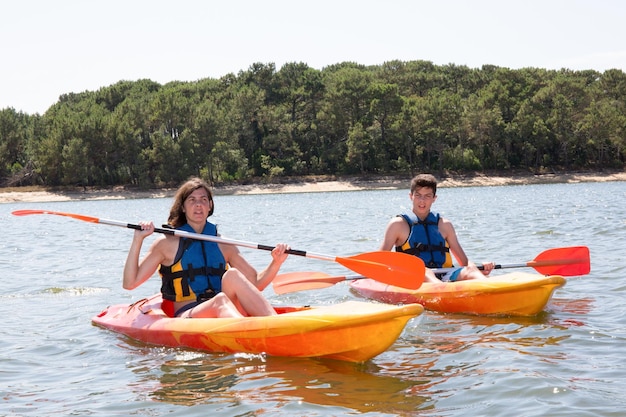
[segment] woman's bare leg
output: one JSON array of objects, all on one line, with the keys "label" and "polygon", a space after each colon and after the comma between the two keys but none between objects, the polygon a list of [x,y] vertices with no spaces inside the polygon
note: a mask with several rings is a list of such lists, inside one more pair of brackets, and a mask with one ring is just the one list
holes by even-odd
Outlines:
[{"label": "woman's bare leg", "polygon": [[276,315],[275,311],[269,302],[258,289],[235,268],[231,268],[222,276],[222,290],[239,310],[240,313],[245,316],[265,316]]},{"label": "woman's bare leg", "polygon": [[229,317],[239,318],[244,317],[237,308],[225,293],[219,293],[210,300],[204,302],[182,313],[180,317],[193,318],[206,318]]}]

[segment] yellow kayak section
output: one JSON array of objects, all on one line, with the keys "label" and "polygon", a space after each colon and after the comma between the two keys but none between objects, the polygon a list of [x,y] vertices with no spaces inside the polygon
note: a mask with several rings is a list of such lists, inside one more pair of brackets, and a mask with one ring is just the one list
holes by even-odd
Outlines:
[{"label": "yellow kayak section", "polygon": [[122,304],[109,307],[92,319],[94,324],[122,334],[139,341],[160,346],[183,347],[212,352],[242,352],[291,357],[321,357],[353,362],[364,362],[387,350],[398,338],[409,320],[423,313],[424,309],[420,304],[410,304],[399,306],[385,304],[350,301],[334,305],[314,307],[276,307],[277,316],[234,318],[171,318],[165,315],[161,309],[162,297],[158,294],[130,305]]},{"label": "yellow kayak section", "polygon": [[435,283],[424,282],[418,290],[412,290],[392,286],[369,279],[361,279],[351,282],[351,290],[364,297],[386,303],[395,304],[418,303],[424,306],[428,310],[447,313],[460,313],[480,315],[519,316],[534,316],[543,310],[553,294],[554,290],[566,284],[565,277],[558,275],[546,276],[534,273],[520,272],[515,272],[485,277],[485,279]]}]

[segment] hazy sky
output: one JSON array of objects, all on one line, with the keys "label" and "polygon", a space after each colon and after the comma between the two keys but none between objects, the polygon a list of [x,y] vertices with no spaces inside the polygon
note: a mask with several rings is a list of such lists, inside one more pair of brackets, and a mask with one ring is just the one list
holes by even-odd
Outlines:
[{"label": "hazy sky", "polygon": [[607,70],[615,67],[626,72],[626,0],[381,0],[310,0],[174,0],[0,0],[0,109],[8,107],[31,114],[44,112],[65,93],[97,90],[123,80],[151,79],[162,84],[175,80],[190,81],[209,77],[214,78],[248,69],[254,63],[274,63],[278,70],[286,62],[303,62],[316,69],[346,61],[375,66],[391,60],[428,60],[437,65],[454,64],[477,68],[489,64],[515,69],[529,67]]}]

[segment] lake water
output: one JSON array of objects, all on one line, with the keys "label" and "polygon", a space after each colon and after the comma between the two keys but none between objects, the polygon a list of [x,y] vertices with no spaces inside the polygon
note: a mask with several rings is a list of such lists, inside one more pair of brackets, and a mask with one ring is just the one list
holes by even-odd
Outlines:
[{"label": "lake water", "polygon": [[[626,183],[622,182],[441,189],[433,209],[452,219],[468,257],[476,262],[524,263],[548,248],[581,245],[590,247],[592,266],[590,275],[569,278],[566,286],[558,290],[544,312],[533,318],[489,318],[428,312],[410,321],[398,341],[387,351],[363,365],[316,359],[295,359],[243,354],[211,354],[179,349],[146,346],[92,325],[90,319],[108,305],[133,301],[157,292],[161,283],[156,276],[134,292],[121,289],[121,273],[133,231],[50,215],[18,217],[9,214],[16,209],[42,209],[69,212],[134,223],[144,219],[164,223],[172,199],[0,204],[2,291],[0,298],[0,416],[130,416],[342,416],[346,415],[421,416],[619,416],[626,414],[626,400],[622,391],[626,382],[626,269],[624,261],[626,238]],[[376,250],[389,218],[409,208],[408,190],[346,192],[217,197],[214,219],[224,237],[272,245],[284,241],[293,248],[335,256],[346,256]],[[264,293],[276,304],[329,304],[356,298],[344,282],[330,288],[277,296],[269,287]],[[282,272],[311,270],[341,275],[353,273],[337,263],[293,256],[283,265]],[[271,256],[265,251],[240,248],[255,267],[263,269]]]}]

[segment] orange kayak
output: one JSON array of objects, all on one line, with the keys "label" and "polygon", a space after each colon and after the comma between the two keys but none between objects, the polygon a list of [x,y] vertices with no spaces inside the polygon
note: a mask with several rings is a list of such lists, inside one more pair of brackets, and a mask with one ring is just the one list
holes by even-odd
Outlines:
[{"label": "orange kayak", "polygon": [[388,285],[369,279],[361,279],[353,281],[350,285],[352,290],[363,297],[391,304],[418,303],[424,306],[428,310],[449,313],[462,313],[479,315],[526,316],[533,316],[542,311],[556,289],[563,286],[566,281],[564,277],[558,275],[548,276],[523,272],[515,272],[506,274],[492,276],[481,280],[470,280],[448,283],[434,283],[424,282],[418,290],[411,290]]},{"label": "orange kayak", "polygon": [[320,357],[355,362],[364,362],[387,350],[400,335],[409,319],[420,315],[424,309],[419,303],[400,306],[352,301],[329,306],[311,307],[275,307],[279,315],[264,317],[230,318],[170,318],[161,311],[161,296],[159,294],[130,305],[116,305],[109,307],[92,319],[93,323],[140,341],[151,344],[174,347],[183,347],[212,352],[231,352],[263,353],[274,356],[303,357]]}]

